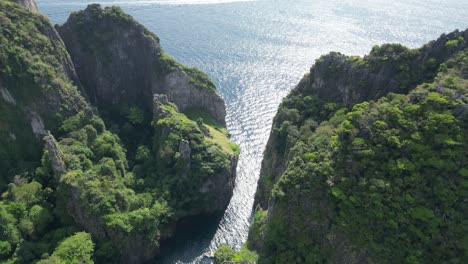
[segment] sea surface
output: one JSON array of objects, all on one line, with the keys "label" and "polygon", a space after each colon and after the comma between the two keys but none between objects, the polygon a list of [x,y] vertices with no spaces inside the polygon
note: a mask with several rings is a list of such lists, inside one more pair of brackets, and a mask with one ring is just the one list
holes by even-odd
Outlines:
[{"label": "sea surface", "polygon": [[222,216],[196,219],[181,226],[181,232],[172,240],[162,245],[162,263],[205,263],[200,256],[207,250],[213,250],[220,244],[224,242],[238,249],[246,239],[263,151],[269,136],[273,117],[279,104],[321,54],[336,51],[351,55],[365,55],[374,45],[392,42],[399,42],[411,47],[418,47],[444,33],[458,29],[463,30],[468,27],[468,0],[249,0],[114,0],[95,1],[77,0],[37,0],[40,11],[48,16],[53,23],[64,23],[70,12],[85,8],[87,4],[98,2],[104,5],[118,5],[159,36],[166,52],[182,63],[200,68],[213,79],[227,106],[227,124],[233,140],[239,144],[242,150],[238,166],[236,185],[231,203]]}]

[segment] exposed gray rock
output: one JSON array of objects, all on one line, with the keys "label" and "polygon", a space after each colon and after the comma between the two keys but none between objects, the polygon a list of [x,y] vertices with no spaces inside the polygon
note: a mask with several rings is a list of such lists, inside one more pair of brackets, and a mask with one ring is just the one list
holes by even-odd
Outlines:
[{"label": "exposed gray rock", "polygon": [[[392,47],[388,48],[384,46],[378,55],[373,52],[364,57],[362,61],[354,60],[350,57],[342,54],[333,52],[320,58],[311,69],[309,74],[301,80],[297,89],[306,94],[314,95],[325,101],[339,103],[345,106],[351,106],[357,103],[370,100],[376,100],[390,93],[402,93],[406,94],[417,85],[434,78],[440,64],[444,62],[454,54],[468,47],[468,30],[463,31],[455,31],[449,34],[444,34],[438,39],[427,44],[413,52],[407,52],[405,48]],[[451,39],[460,39],[458,45],[450,48],[446,47],[446,42]]]},{"label": "exposed gray rock", "polygon": [[38,12],[38,8],[35,0],[13,0],[11,1],[15,2],[20,5],[33,12]]},{"label": "exposed gray rock", "polygon": [[[298,95],[305,96],[310,95],[315,96],[326,102],[338,103],[346,107],[365,101],[376,100],[390,93],[401,93],[406,94],[420,84],[431,79],[435,76],[440,64],[446,61],[456,53],[468,47],[468,30],[462,31],[457,30],[449,34],[444,34],[438,39],[410,52],[405,47],[382,47],[383,54],[374,54],[374,51],[360,60],[356,60],[348,56],[339,53],[333,52],[318,59],[308,73],[291,93],[291,96]],[[273,129],[264,152],[260,177],[255,199],[255,205],[259,205],[263,208],[267,208],[268,200],[272,186],[263,183],[262,178],[268,178],[267,182],[276,183],[287,167],[290,144],[286,142],[280,142]],[[445,45],[449,39],[459,39],[459,45],[449,48]],[[281,124],[274,122],[273,128],[278,128]],[[416,93],[413,98],[418,98]]]},{"label": "exposed gray rock", "polygon": [[8,90],[6,88],[0,87],[0,93],[2,96],[2,97],[5,101],[14,105],[16,105],[16,101],[12,96]]},{"label": "exposed gray rock", "polygon": [[217,95],[212,91],[208,91],[205,89],[196,87],[196,86],[190,83],[190,77],[179,67],[178,69],[166,75],[161,79],[155,81],[153,85],[153,93],[162,93],[167,94],[169,100],[176,104],[181,112],[185,112],[192,109],[204,109],[217,121],[222,124],[225,124],[225,120],[226,112],[223,99]]},{"label": "exposed gray rock", "polygon": [[[15,4],[2,4],[7,1],[2,1],[1,7],[3,12],[10,12],[15,15],[8,16],[11,23],[7,23],[5,26],[19,25],[26,20],[30,27],[30,35],[35,38],[40,37],[41,43],[52,49],[31,48],[32,43],[28,37],[12,35],[8,36],[3,36],[8,43],[1,48],[3,52],[8,46],[16,47],[30,53],[32,57],[39,59],[55,72],[53,81],[46,78],[38,78],[39,74],[25,73],[25,67],[11,67],[11,71],[0,73],[0,103],[2,107],[0,119],[1,126],[0,130],[5,136],[0,139],[0,145],[5,157],[0,163],[0,178],[10,180],[14,173],[19,173],[24,170],[30,170],[29,166],[34,166],[40,159],[43,146],[43,139],[47,129],[53,130],[58,128],[59,122],[81,111],[90,113],[91,109],[82,95],[74,88],[73,84],[79,86],[78,78],[74,71],[74,67],[62,41],[53,27],[44,16],[35,11],[35,1],[14,1],[28,8],[27,9]],[[18,63],[27,67],[31,66],[32,61],[24,56],[19,59]],[[7,137],[8,133],[15,137]]]},{"label": "exposed gray rock", "polygon": [[225,124],[226,112],[223,99],[214,91],[214,86],[208,77],[202,80],[207,81],[206,86],[195,84],[194,79],[203,74],[199,72],[180,65],[164,54],[157,37],[140,24],[116,7],[102,9],[99,5],[90,5],[83,11],[72,14],[66,23],[57,29],[62,37],[71,56],[80,79],[92,103],[102,110],[110,111],[118,114],[122,105],[137,105],[147,113],[152,113],[152,94],[166,94],[171,102],[175,103],[182,113],[194,109],[203,110],[209,113],[218,123]]},{"label": "exposed gray rock", "polygon": [[10,131],[9,134],[10,138],[15,141],[16,139],[16,135],[14,133]]},{"label": "exposed gray rock", "polygon": [[52,169],[57,180],[59,180],[61,175],[65,172],[66,168],[66,167],[63,154],[56,140],[52,134],[48,131],[47,130],[47,135],[45,138],[45,145],[48,152],[48,156],[51,164]]},{"label": "exposed gray rock", "polygon": [[46,134],[46,132],[42,119],[38,114],[34,112],[30,112],[30,120],[31,128],[33,132],[36,137],[41,138]]},{"label": "exposed gray rock", "polygon": [[[283,103],[273,123],[273,128],[265,151],[255,200],[255,204],[262,209],[268,210],[264,225],[268,232],[259,235],[253,233],[249,234],[249,246],[253,246],[260,254],[260,259],[272,254],[283,241],[276,239],[272,244],[271,239],[277,234],[274,228],[278,227],[292,239],[305,236],[309,238],[317,248],[323,249],[324,257],[327,253],[329,257],[320,261],[330,263],[374,263],[366,245],[356,244],[352,238],[333,227],[336,211],[327,196],[329,195],[324,188],[320,187],[305,192],[290,190],[277,199],[272,194],[272,189],[278,182],[289,166],[301,166],[290,164],[296,160],[290,158],[291,148],[302,143],[295,138],[295,133],[301,133],[294,128],[302,128],[307,117],[319,123],[328,119],[316,114],[301,113],[302,117],[297,119],[292,113],[289,117],[288,110],[308,111],[307,107],[295,105],[290,110],[287,103],[293,104],[294,98],[303,98],[307,96],[315,96],[321,101],[333,103],[350,108],[359,102],[376,100],[390,93],[410,94],[411,100],[418,101],[427,96],[427,92],[411,92],[420,84],[433,81],[441,64],[449,61],[455,53],[468,49],[468,29],[462,32],[456,31],[442,36],[437,40],[429,43],[419,49],[410,50],[400,45],[384,45],[376,48],[368,55],[362,58],[350,57],[337,53],[331,53],[320,58]],[[457,107],[452,111],[455,116],[468,119],[467,107]],[[348,174],[352,171],[352,159],[344,159],[342,165]],[[359,133],[359,138],[367,138],[364,134],[370,132],[363,128]],[[284,123],[286,130],[286,136],[279,131]],[[463,95],[459,93],[451,96],[463,100]],[[296,221],[301,223],[300,228],[295,225],[287,225]],[[447,45],[449,40],[454,40],[456,44]],[[299,185],[311,183],[298,181]],[[334,182],[326,181],[330,186]],[[440,92],[440,90],[436,85],[435,90]],[[262,238],[268,233],[270,237]],[[286,173],[294,173],[292,169]],[[286,212],[294,212],[291,216]]]},{"label": "exposed gray rock", "polygon": [[186,140],[181,140],[179,146],[178,153],[179,151],[180,157],[178,163],[183,164],[185,164],[185,170],[187,171],[190,169],[191,165],[191,152],[190,143]]}]

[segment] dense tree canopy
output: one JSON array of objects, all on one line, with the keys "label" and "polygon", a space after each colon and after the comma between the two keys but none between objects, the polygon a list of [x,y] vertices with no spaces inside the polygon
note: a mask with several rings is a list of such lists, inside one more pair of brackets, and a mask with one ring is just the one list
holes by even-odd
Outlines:
[{"label": "dense tree canopy", "polygon": [[[466,224],[467,208],[468,124],[467,100],[468,84],[468,50],[460,52],[438,67],[438,73],[434,80],[420,85],[407,94],[391,93],[375,101],[365,101],[346,108],[323,100],[304,89],[296,89],[283,102],[276,117],[272,135],[276,139],[270,142],[279,155],[287,156],[287,168],[277,180],[263,174],[260,183],[264,189],[270,189],[268,216],[264,210],[257,210],[249,235],[249,244],[261,252],[260,263],[314,263],[347,261],[351,263],[371,260],[377,263],[426,263],[430,262],[463,263],[468,255],[466,244],[468,230]],[[371,56],[382,56],[395,46],[384,46],[373,49]],[[460,38],[446,43],[449,48],[464,40]],[[415,77],[403,76],[397,78],[408,78],[409,84]]]}]

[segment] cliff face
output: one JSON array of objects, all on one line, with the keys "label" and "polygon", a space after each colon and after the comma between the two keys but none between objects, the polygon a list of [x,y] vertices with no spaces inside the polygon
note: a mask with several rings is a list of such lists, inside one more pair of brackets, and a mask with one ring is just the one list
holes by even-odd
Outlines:
[{"label": "cliff face", "polygon": [[[185,67],[165,55],[156,36],[117,7],[102,8],[98,5],[90,5],[83,11],[73,13],[65,24],[57,27],[71,55],[81,81],[92,103],[96,105],[106,122],[120,137],[129,150],[129,158],[137,163],[136,173],[148,182],[165,181],[167,177],[180,180],[179,185],[171,185],[176,203],[175,207],[180,208],[181,216],[218,211],[226,207],[232,194],[238,154],[233,154],[225,128],[225,109],[224,102],[216,92],[216,87],[205,74],[194,68]],[[175,107],[178,116],[183,116],[184,124],[194,124],[199,117],[203,117],[205,122],[210,125],[215,137],[208,132],[203,137],[199,137],[202,127],[189,132],[174,128],[160,127],[150,128],[149,123],[158,123],[157,119],[152,118],[154,112],[161,108],[153,100],[153,94],[163,94]],[[138,150],[149,146],[151,142],[162,142],[150,149],[153,162],[160,165],[155,171],[164,172],[152,177],[147,160],[138,160]],[[160,154],[172,150],[174,155],[187,155],[188,164],[183,171],[171,167],[181,160],[175,161],[172,156],[166,163],[160,161],[168,157]],[[182,141],[169,146],[166,141],[169,135],[178,135]],[[217,144],[223,146],[214,153],[206,155]],[[213,143],[213,146],[205,145],[205,141]],[[189,114],[190,120],[182,113]],[[217,143],[215,139],[222,139]],[[178,195],[185,193],[184,197]],[[180,202],[186,200],[191,202]]]},{"label": "cliff face", "polygon": [[[163,54],[156,37],[116,7],[102,9],[96,5],[89,6],[86,10],[72,15],[67,24],[59,28],[72,55],[70,56],[60,36],[45,17],[30,9],[34,2],[21,1],[23,7],[10,1],[0,1],[0,190],[2,194],[0,204],[0,261],[24,263],[50,263],[90,263],[91,259],[104,263],[143,263],[156,260],[159,252],[159,242],[172,235],[180,218],[223,210],[227,205],[233,192],[239,148],[229,140],[225,125],[225,109],[223,100],[216,94],[214,85],[206,75],[195,69],[182,66]],[[155,92],[165,93],[162,100],[152,100]],[[92,112],[92,106],[97,106],[100,114]],[[83,230],[90,234],[72,235]],[[178,104],[169,103],[169,98]]]},{"label": "cliff face", "polygon": [[[289,263],[293,258],[296,263],[423,263],[433,261],[460,261],[467,256],[460,244],[463,238],[457,233],[464,228],[461,219],[466,206],[462,203],[464,190],[459,184],[465,176],[468,120],[467,109],[468,76],[466,67],[468,30],[445,35],[419,49],[411,50],[396,44],[374,47],[371,53],[363,58],[349,57],[334,52],[320,58],[298,85],[282,103],[275,118],[263,162],[256,197],[257,210],[249,233],[249,245],[260,252],[259,263]],[[449,220],[444,216],[453,213]]]},{"label": "cliff face", "polygon": [[32,12],[38,12],[38,10],[37,5],[35,0],[11,0],[14,2],[22,6]]},{"label": "cliff face", "polygon": [[[0,144],[0,182],[10,180],[13,175],[33,166],[37,165],[40,157],[41,141],[47,129],[56,132],[61,120],[80,111],[90,111],[89,107],[72,82],[77,79],[72,63],[63,43],[54,29],[45,17],[37,13],[32,13],[27,10],[7,1],[2,1],[0,8],[1,25],[0,29],[1,39],[0,55],[2,59],[0,63],[0,102],[0,131],[1,135]],[[17,37],[13,41],[12,33]]]},{"label": "cliff face", "polygon": [[174,102],[182,112],[195,108],[204,110],[222,125],[225,121],[225,108],[223,100],[216,94],[214,85],[206,75],[195,69],[189,68],[179,64],[163,53],[157,37],[117,7],[102,8],[98,5],[90,5],[85,10],[72,14],[67,22],[58,29],[72,57],[79,76],[92,102],[100,108],[114,113],[119,113],[119,109],[124,105],[137,105],[150,114],[153,94],[166,94],[170,101]]},{"label": "cliff face", "polygon": [[[309,74],[298,85],[297,90],[305,94],[318,96],[323,101],[338,103],[347,107],[363,101],[375,100],[390,93],[407,93],[417,85],[424,82],[432,80],[438,71],[438,66],[466,47],[468,38],[468,32],[455,31],[427,44],[420,48],[412,50],[397,44],[387,44],[380,47],[374,47],[369,55],[362,58],[352,57],[337,53],[332,53],[321,57],[311,69]],[[446,46],[447,41],[461,39],[457,45],[449,47]]]}]

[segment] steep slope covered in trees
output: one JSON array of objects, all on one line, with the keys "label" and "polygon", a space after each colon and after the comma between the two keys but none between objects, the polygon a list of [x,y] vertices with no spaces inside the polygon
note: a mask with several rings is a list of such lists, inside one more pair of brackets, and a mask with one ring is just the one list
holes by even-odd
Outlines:
[{"label": "steep slope covered in trees", "polygon": [[393,43],[374,48],[365,58],[349,57],[336,53],[322,57],[279,107],[265,154],[256,198],[257,208],[249,235],[249,246],[258,250],[260,255],[259,263],[381,263],[422,263],[435,262],[462,263],[467,260],[466,234],[468,143],[468,100],[466,96],[468,91],[468,31],[451,33],[414,51]]},{"label": "steep slope covered in trees", "polygon": [[37,13],[32,13],[8,1],[1,1],[0,6],[0,138],[0,190],[4,190],[6,184],[15,174],[19,174],[39,164],[41,148],[41,141],[46,129],[56,132],[59,123],[68,117],[81,111],[90,111],[89,107],[74,85],[79,85],[72,63],[63,43],[57,33],[45,17]]}]

